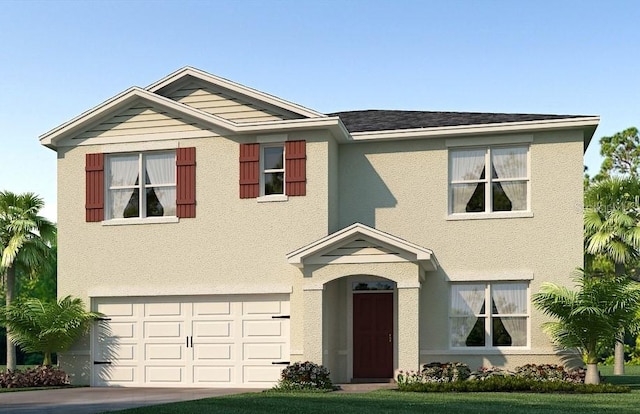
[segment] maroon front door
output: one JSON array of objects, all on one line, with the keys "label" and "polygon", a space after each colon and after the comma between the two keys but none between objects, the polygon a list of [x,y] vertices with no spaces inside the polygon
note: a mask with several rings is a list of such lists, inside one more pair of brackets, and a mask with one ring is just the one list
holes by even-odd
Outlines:
[{"label": "maroon front door", "polygon": [[393,378],[393,293],[358,293],[353,295],[353,378]]}]

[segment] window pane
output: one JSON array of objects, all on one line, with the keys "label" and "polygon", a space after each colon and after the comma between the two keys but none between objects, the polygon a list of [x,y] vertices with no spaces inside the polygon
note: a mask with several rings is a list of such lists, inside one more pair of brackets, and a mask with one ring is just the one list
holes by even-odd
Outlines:
[{"label": "window pane", "polygon": [[109,218],[122,218],[139,217],[139,189],[120,189],[118,190],[110,190]]},{"label": "window pane", "polygon": [[455,347],[464,347],[485,346],[485,317],[474,317],[471,321],[466,318],[451,318],[451,345]]},{"label": "window pane", "polygon": [[520,211],[527,210],[527,181],[506,181],[506,182],[493,183],[493,201],[494,211]]},{"label": "window pane", "polygon": [[473,180],[479,180],[485,164],[485,149],[477,149],[475,150],[457,150],[451,152],[451,176],[453,181]]},{"label": "window pane", "polygon": [[526,314],[528,302],[527,299],[527,285],[524,283],[497,283],[492,285],[492,298],[496,308],[496,312],[501,315],[516,314]]},{"label": "window pane", "polygon": [[139,170],[139,155],[125,155],[123,156],[109,156],[110,166],[109,187],[124,186],[132,186],[136,184]]},{"label": "window pane", "polygon": [[452,184],[452,213],[478,212],[485,212],[485,183],[480,183],[478,184]]},{"label": "window pane", "polygon": [[525,147],[516,147],[514,148],[492,148],[491,152],[492,156],[492,174],[493,178],[499,178],[503,179],[508,178],[527,178],[527,155],[528,149]]},{"label": "window pane", "polygon": [[264,147],[264,170],[275,169],[282,169],[284,165],[283,162],[283,155],[284,147]]},{"label": "window pane", "polygon": [[283,194],[284,173],[279,173],[267,173],[263,176],[265,176],[265,188],[264,195],[277,194]]},{"label": "window pane", "polygon": [[146,183],[149,184],[176,184],[176,169],[175,154],[171,153],[153,153],[144,155],[147,176]]},{"label": "window pane", "polygon": [[146,213],[147,217],[162,216],[176,216],[176,191],[175,187],[158,187],[156,188],[147,188],[147,211]]},{"label": "window pane", "polygon": [[493,346],[527,346],[527,317],[497,317],[493,319]]}]

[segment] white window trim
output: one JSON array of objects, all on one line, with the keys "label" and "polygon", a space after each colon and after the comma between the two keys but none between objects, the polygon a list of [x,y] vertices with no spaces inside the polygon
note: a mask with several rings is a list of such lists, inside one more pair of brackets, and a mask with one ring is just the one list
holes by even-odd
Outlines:
[{"label": "white window trim", "polygon": [[[527,141],[523,139],[523,142],[508,144],[482,145],[461,147],[451,145],[448,151],[448,195],[447,220],[491,219],[504,218],[518,218],[533,217],[533,213],[531,210],[531,147]],[[495,148],[516,148],[514,147],[527,148],[527,176],[523,177],[503,179],[492,177],[492,170],[487,171],[487,166],[492,166],[491,159],[491,150]],[[493,211],[492,183],[504,181],[526,181],[527,185],[527,209],[515,211]],[[452,152],[459,150],[466,150],[468,149],[481,149],[485,150],[485,178],[476,180],[456,181],[452,180]],[[476,182],[485,184],[485,212],[453,213],[453,194],[452,185],[463,183],[474,183]]]},{"label": "white window trim", "polygon": [[[158,223],[171,223],[180,221],[177,216],[157,216],[149,217],[143,216],[127,218],[113,218],[109,217],[111,202],[111,190],[126,188],[138,188],[140,192],[139,200],[140,198],[139,210],[140,214],[146,213],[146,196],[142,198],[146,185],[141,178],[144,176],[143,171],[143,159],[146,154],[155,153],[162,153],[173,154],[174,158],[174,163],[176,183],[172,184],[153,184],[148,187],[152,188],[173,187],[177,188],[177,167],[175,162],[176,150],[170,150],[149,151],[117,152],[106,154],[107,162],[105,163],[104,186],[105,191],[104,202],[104,216],[103,225],[153,224]],[[139,184],[132,186],[120,186],[110,187],[109,181],[111,165],[110,161],[111,157],[125,156],[128,155],[138,155],[138,178]]]},{"label": "white window trim", "polygon": [[[284,142],[260,144],[260,197],[258,197],[258,202],[283,201],[287,201],[288,199],[286,192],[286,147]],[[265,175],[269,173],[277,173],[282,171],[283,177],[283,190],[282,194],[275,194],[265,195]],[[283,165],[281,169],[265,169],[264,165],[265,155],[265,148],[282,148],[282,159]]]},{"label": "white window trim", "polygon": [[[474,315],[477,317],[481,317],[485,318],[485,346],[452,346],[450,334],[452,327],[451,321],[454,316],[451,313],[451,283],[449,289],[448,312],[448,322],[449,350],[454,351],[462,351],[470,353],[474,353],[488,351],[506,351],[531,350],[531,307],[530,284],[525,282],[502,281],[496,280],[490,282],[486,281],[482,282],[466,282],[458,284],[473,284],[484,285],[485,293],[485,313]],[[527,314],[506,314],[501,316],[516,317],[526,317],[527,323],[527,343],[523,346],[492,346],[493,339],[492,334],[492,322],[493,316],[491,313],[491,284],[501,284],[502,283],[526,284]],[[486,312],[488,307],[489,313]]]}]

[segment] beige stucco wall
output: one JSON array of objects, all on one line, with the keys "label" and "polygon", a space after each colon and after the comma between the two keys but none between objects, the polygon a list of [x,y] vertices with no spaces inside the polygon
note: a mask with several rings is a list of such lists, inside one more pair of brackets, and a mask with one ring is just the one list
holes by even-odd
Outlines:
[{"label": "beige stucco wall", "polygon": [[342,146],[340,154],[340,227],[359,221],[432,250],[441,266],[438,272],[428,273],[420,291],[420,342],[421,362],[468,359],[476,368],[479,362],[491,365],[514,365],[555,360],[553,346],[539,328],[544,319],[539,312],[531,311],[531,347],[523,351],[491,351],[492,357],[477,357],[449,350],[448,323],[449,278],[462,276],[467,280],[486,280],[498,274],[513,275],[531,274],[530,293],[538,292],[541,282],[548,280],[571,285],[570,272],[582,263],[582,160],[583,134],[579,131],[533,133],[530,152],[532,217],[447,221],[448,201],[448,150],[444,139],[420,140],[409,142],[366,143]]},{"label": "beige stucco wall", "polygon": [[[293,354],[302,348],[302,297],[293,287],[300,271],[286,262],[286,253],[326,235],[328,219],[327,186],[328,145],[326,133],[309,131],[287,135],[290,140],[303,139],[307,140],[307,196],[290,198],[285,202],[259,202],[255,199],[239,199],[238,142],[255,142],[255,137],[226,138],[218,136],[181,140],[179,146],[196,146],[197,216],[192,219],[182,219],[177,223],[110,226],[85,222],[85,153],[107,152],[114,147],[105,144],[60,149],[58,156],[58,244],[58,294],[78,296],[90,304],[90,297],[252,293],[291,292],[291,349]],[[79,378],[86,378],[80,360],[90,361],[89,341],[82,341],[61,361],[75,361],[66,367]],[[145,146],[132,141],[127,148],[135,149]]]},{"label": "beige stucco wall", "polygon": [[[398,282],[395,368],[416,369],[418,364],[436,360],[465,360],[474,368],[480,365],[508,365],[555,360],[550,342],[539,330],[544,318],[533,310],[531,320],[531,347],[524,351],[508,351],[479,355],[449,351],[447,318],[450,279],[464,273],[467,279],[483,280],[497,273],[533,274],[529,292],[536,292],[545,279],[570,284],[569,272],[582,263],[582,132],[535,132],[531,148],[531,204],[534,217],[447,221],[448,153],[445,139],[429,139],[395,142],[337,144],[326,130],[290,133],[288,139],[307,139],[307,195],[282,202],[263,203],[238,197],[238,143],[256,141],[254,136],[224,137],[211,133],[203,138],[201,130],[198,137],[165,144],[197,147],[197,217],[174,223],[114,226],[84,222],[84,165],[86,153],[110,151],[108,142],[60,149],[58,156],[59,296],[74,295],[88,301],[95,296],[216,294],[290,292],[291,308],[291,361],[307,359],[326,362],[335,373],[334,379],[348,380],[349,364],[346,293],[349,288],[345,276],[376,275]],[[285,254],[357,221],[433,250],[442,268],[428,273],[420,285],[418,265],[411,263],[311,266],[301,270],[287,263]],[[78,383],[88,383],[89,341],[84,340],[61,359]],[[131,136],[126,139],[131,150],[142,149],[151,138]]]}]

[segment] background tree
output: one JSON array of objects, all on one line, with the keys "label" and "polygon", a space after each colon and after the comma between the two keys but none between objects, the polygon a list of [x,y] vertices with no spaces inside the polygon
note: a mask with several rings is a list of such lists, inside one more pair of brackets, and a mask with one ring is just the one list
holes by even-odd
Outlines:
[{"label": "background tree", "polygon": [[[613,264],[616,276],[621,276],[627,274],[627,268],[632,266],[640,256],[640,180],[636,177],[610,177],[592,184],[585,192],[585,206],[584,219],[585,265],[588,270],[594,268],[594,263],[600,262],[600,270],[606,270],[603,264],[609,261]],[[614,374],[619,375],[624,374],[624,326],[620,326],[621,330],[615,345],[615,359]]]},{"label": "background tree", "polygon": [[621,324],[625,326],[628,332],[637,333],[640,329],[638,314],[640,310],[640,290],[635,282],[624,276],[606,275],[593,275],[577,269],[574,279],[578,287],[577,292],[549,282],[543,283],[541,290],[532,297],[533,304],[545,314],[558,320],[543,324],[543,329],[557,344],[566,349],[577,349],[586,357],[587,367],[586,383],[599,384],[599,374],[597,366],[599,350],[613,344]]},{"label": "background tree", "polygon": [[103,315],[98,313],[85,311],[85,306],[81,299],[68,296],[58,301],[42,301],[36,298],[18,300],[6,308],[5,317],[5,323],[10,330],[9,339],[27,352],[41,352],[45,355],[42,365],[52,365],[52,354],[56,352],[63,352],[69,349],[74,342],[83,335],[87,333],[91,326],[91,322]]},{"label": "background tree", "polygon": [[[18,267],[25,270],[36,268],[40,264],[45,261],[49,254],[51,243],[55,238],[56,226],[38,214],[44,206],[44,200],[32,193],[17,194],[4,190],[0,195],[0,273],[4,281],[6,307],[9,308],[15,297],[16,275]],[[16,370],[16,357],[15,346],[9,338],[11,328],[7,327],[7,369]]]},{"label": "background tree", "polygon": [[640,139],[637,128],[631,127],[612,136],[604,137],[600,139],[601,148],[600,153],[604,158],[600,171],[594,178],[597,181],[604,179],[613,175],[619,175],[635,177],[640,177]]}]

